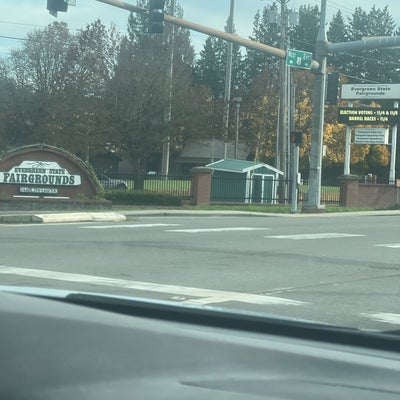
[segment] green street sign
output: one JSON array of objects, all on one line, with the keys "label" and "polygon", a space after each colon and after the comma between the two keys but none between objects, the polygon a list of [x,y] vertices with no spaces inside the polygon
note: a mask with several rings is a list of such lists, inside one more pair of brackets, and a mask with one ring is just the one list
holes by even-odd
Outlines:
[{"label": "green street sign", "polygon": [[312,57],[312,53],[303,51],[288,49],[287,52],[286,61],[286,65],[290,67],[302,68],[307,69],[311,69]]}]

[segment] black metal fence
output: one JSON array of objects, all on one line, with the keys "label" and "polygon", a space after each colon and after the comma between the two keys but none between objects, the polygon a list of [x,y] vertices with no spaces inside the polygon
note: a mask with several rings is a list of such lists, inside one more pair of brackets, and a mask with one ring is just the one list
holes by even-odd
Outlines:
[{"label": "black metal fence", "polygon": [[[250,203],[255,204],[290,204],[292,200],[292,184],[290,181],[281,179],[274,179],[271,175],[254,175],[250,177],[213,176],[211,188],[211,201],[218,202]],[[340,187],[338,183],[328,183],[321,185],[321,203],[328,205],[338,205],[340,202]],[[309,185],[308,181],[302,181],[298,186],[298,203],[303,204],[307,202],[308,198]]]},{"label": "black metal fence", "polygon": [[[254,175],[250,177],[212,176],[211,191],[211,201],[216,202],[264,204],[291,204],[291,182],[281,179],[274,179],[270,175]],[[191,186],[192,180],[191,176],[168,176],[157,174],[111,174],[106,177],[111,180],[107,183],[103,183],[107,190],[120,188],[122,181],[128,190],[142,190],[154,192],[170,194],[178,196],[185,200],[191,200]],[[338,205],[340,201],[340,187],[338,183],[334,182],[327,182],[321,185],[321,203],[329,205]],[[298,204],[304,204],[307,200],[309,186],[308,181],[302,181],[298,186]]]},{"label": "black metal fence", "polygon": [[[170,175],[168,176],[157,174],[111,174],[107,176],[113,183],[112,185],[108,185],[110,189],[121,187],[121,181],[125,185],[127,190],[141,190],[166,194],[170,194],[181,197],[183,199],[191,199],[191,176],[174,176]],[[107,188],[105,184],[102,185]]]},{"label": "black metal fence", "polygon": [[[323,182],[321,186],[321,191],[320,200],[321,204],[332,205],[339,205],[340,201],[340,184],[337,182]],[[306,203],[307,199],[309,187],[309,182],[304,180],[299,186],[299,202]]]}]

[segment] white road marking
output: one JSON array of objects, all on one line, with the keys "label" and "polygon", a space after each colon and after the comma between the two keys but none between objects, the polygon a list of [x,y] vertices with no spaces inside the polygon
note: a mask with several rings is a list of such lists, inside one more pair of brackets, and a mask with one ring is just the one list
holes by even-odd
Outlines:
[{"label": "white road marking", "polygon": [[400,314],[386,313],[374,313],[370,314],[363,313],[359,314],[365,317],[379,321],[379,322],[383,322],[391,324],[400,325]]},{"label": "white road marking", "polygon": [[200,304],[208,304],[234,301],[252,304],[265,305],[286,305],[297,306],[305,304],[305,302],[270,296],[243,293],[181,286],[169,285],[120,279],[95,276],[62,272],[5,266],[0,266],[0,274],[14,275],[37,278],[89,284],[116,287],[120,288],[171,294],[185,297],[185,302],[189,302],[188,297],[197,297],[201,299],[192,299],[190,302]]},{"label": "white road marking", "polygon": [[367,235],[357,234],[333,233],[316,233],[314,234],[303,234],[287,235],[267,236],[264,237],[268,238],[283,239],[302,240],[306,240],[327,239],[335,238],[356,237],[363,237]]},{"label": "white road marking", "polygon": [[80,228],[85,229],[109,229],[128,228],[145,228],[160,227],[164,227],[179,226],[182,224],[164,224],[160,223],[158,224],[125,224],[117,225],[91,226],[83,226]]},{"label": "white road marking", "polygon": [[400,243],[396,243],[392,244],[378,244],[374,246],[376,247],[380,247],[395,248],[400,248]]},{"label": "white road marking", "polygon": [[270,230],[270,228],[263,228],[241,227],[228,227],[226,228],[215,228],[193,229],[181,229],[167,230],[168,232],[172,232],[193,233],[201,233],[220,232],[225,232],[246,231],[261,231]]}]

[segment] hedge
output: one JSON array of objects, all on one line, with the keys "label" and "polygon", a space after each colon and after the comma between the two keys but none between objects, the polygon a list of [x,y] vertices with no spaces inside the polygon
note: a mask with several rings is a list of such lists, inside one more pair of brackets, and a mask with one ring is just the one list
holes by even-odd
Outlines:
[{"label": "hedge", "polygon": [[111,200],[113,204],[118,205],[142,205],[165,206],[181,206],[182,202],[181,198],[173,195],[153,192],[138,191],[114,190],[112,191],[106,191],[105,195],[105,199]]}]

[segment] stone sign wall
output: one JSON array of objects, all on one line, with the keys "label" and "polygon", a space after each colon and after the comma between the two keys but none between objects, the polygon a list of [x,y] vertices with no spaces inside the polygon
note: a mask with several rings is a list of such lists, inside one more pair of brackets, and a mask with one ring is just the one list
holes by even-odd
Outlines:
[{"label": "stone sign wall", "polygon": [[19,148],[5,154],[0,158],[0,199],[4,200],[57,201],[94,200],[98,194],[98,187],[85,163],[78,158],[64,150],[46,145],[33,145]]}]

